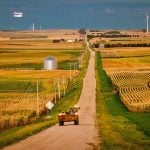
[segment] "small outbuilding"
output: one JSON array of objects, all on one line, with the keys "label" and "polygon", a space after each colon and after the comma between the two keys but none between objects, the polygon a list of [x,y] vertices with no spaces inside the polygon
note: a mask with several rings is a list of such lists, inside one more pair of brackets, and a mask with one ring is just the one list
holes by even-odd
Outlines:
[{"label": "small outbuilding", "polygon": [[57,59],[53,58],[55,57],[49,56],[48,57],[44,59],[44,69],[47,70],[56,70],[57,68]]},{"label": "small outbuilding", "polygon": [[105,48],[105,45],[104,44],[100,44],[99,47],[99,48],[103,48],[101,49]]}]

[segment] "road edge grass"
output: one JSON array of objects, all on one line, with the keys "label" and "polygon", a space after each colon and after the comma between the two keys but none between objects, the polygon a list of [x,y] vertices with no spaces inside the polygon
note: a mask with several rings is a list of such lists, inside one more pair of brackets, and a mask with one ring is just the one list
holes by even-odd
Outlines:
[{"label": "road edge grass", "polygon": [[[110,108],[108,108],[107,102],[114,101],[115,101],[119,99],[113,88],[112,84],[110,80],[107,76],[105,72],[102,67],[101,57],[100,52],[96,52],[96,84],[96,105],[97,119],[99,128],[100,140],[100,149],[104,150],[108,149],[113,150],[132,149],[141,150],[143,149],[148,150],[150,146],[150,140],[148,136],[146,136],[139,126],[135,122],[135,121],[131,119],[131,117],[133,118],[130,113],[128,116],[121,114],[113,115],[116,113],[114,112],[112,113]],[[126,107],[125,109],[122,104],[122,109],[120,104],[116,109],[116,110],[121,108],[121,111],[126,111]],[[111,108],[114,107],[112,102]]]},{"label": "road edge grass", "polygon": [[59,112],[59,111],[63,111],[69,109],[69,107],[73,106],[77,103],[81,93],[83,85],[83,79],[85,76],[89,61],[90,55],[89,51],[87,51],[86,50],[84,59],[82,63],[82,67],[78,76],[74,79],[72,81],[69,86],[69,88],[67,92],[66,91],[66,96],[61,98],[56,104],[53,109],[50,118],[47,117],[47,115],[42,116],[37,120],[30,124],[25,126],[16,127],[11,129],[3,130],[5,131],[0,131],[0,148],[2,148],[9,145],[17,142],[30,136],[43,130],[56,124],[57,124],[58,120],[57,121],[57,116]]}]

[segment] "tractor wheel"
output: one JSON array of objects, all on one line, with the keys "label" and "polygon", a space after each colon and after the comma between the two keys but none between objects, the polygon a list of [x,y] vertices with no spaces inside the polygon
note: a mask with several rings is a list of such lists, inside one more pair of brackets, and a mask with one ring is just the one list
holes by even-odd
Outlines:
[{"label": "tractor wheel", "polygon": [[150,80],[148,83],[148,87],[150,88]]},{"label": "tractor wheel", "polygon": [[79,125],[79,119],[74,121],[74,125]]},{"label": "tractor wheel", "polygon": [[59,121],[59,126],[63,126],[64,124],[64,122],[63,121]]}]

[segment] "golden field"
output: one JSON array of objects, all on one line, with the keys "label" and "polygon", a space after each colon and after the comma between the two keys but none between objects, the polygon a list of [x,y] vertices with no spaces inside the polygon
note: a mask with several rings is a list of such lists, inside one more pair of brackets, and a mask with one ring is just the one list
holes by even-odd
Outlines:
[{"label": "golden field", "polygon": [[[52,56],[56,58],[59,64],[60,63],[64,61],[67,61],[78,60],[80,57],[83,51],[84,50],[0,50],[1,57],[0,62],[0,68],[3,69],[4,67],[7,68],[16,68],[23,65],[29,66],[31,63],[31,66],[34,64],[34,66],[39,65],[42,69],[44,66],[44,59],[49,56]],[[31,67],[31,68],[35,68],[33,67]],[[26,67],[21,67],[24,68]]]},{"label": "golden field", "polygon": [[113,84],[118,90],[120,98],[122,102],[127,107],[129,111],[134,112],[150,112],[150,91],[148,85],[149,80],[150,82],[150,71],[117,71],[119,72],[110,73],[109,76]]},{"label": "golden field", "polygon": [[101,50],[102,62],[102,64],[107,73],[108,71],[112,72],[116,70],[116,71],[123,70],[121,71],[128,70],[149,70],[150,68],[150,48],[110,48],[112,49]]},{"label": "golden field", "polygon": [[118,91],[121,100],[125,105],[128,109],[129,111],[136,112],[150,112],[150,91],[148,87],[148,83],[150,80],[150,48],[110,48],[112,49],[107,49],[101,50],[102,62],[103,67],[107,74],[110,78],[113,84]]},{"label": "golden field", "polygon": [[[58,77],[62,77],[69,78],[70,76],[70,71],[64,70],[49,71],[43,70],[8,70],[10,71],[6,70],[0,70],[0,76],[1,80],[3,78],[11,78],[26,79],[24,78],[29,79],[46,79]],[[74,73],[73,69],[71,72],[72,76]]]},{"label": "golden field", "polygon": [[[77,70],[73,70],[73,65],[71,70],[65,70],[66,66],[68,67],[70,62],[79,60],[84,50],[85,46],[84,42],[58,43],[52,43],[51,35],[55,34],[54,39],[60,35],[66,37],[75,39],[78,35],[72,31],[67,32],[67,34],[65,30],[60,32],[53,31],[52,33],[44,31],[40,32],[36,31],[32,33],[27,31],[25,32],[21,31],[12,33],[13,32],[0,32],[0,53],[1,57],[0,62],[0,122],[0,130],[28,124],[33,121],[37,119],[37,79],[39,84],[38,90],[38,95],[39,103],[38,101],[39,116],[46,112],[45,104],[49,101],[56,102],[59,97],[59,89],[60,91],[60,96],[64,96],[65,92],[67,88],[70,83],[70,77],[73,78],[80,72]],[[60,69],[51,71],[43,70],[44,59],[49,56],[52,56],[56,58],[58,62],[58,66],[60,65],[63,70]]]},{"label": "golden field", "polygon": [[83,40],[83,36],[82,38],[78,31],[79,30],[40,30],[35,31],[14,31],[16,32],[10,31],[0,31],[0,49],[66,49],[84,49],[85,47],[85,43],[81,41],[82,42],[67,42],[53,43],[52,41],[56,39],[60,40],[63,39],[67,41],[68,40],[75,40],[80,41],[78,40]]},{"label": "golden field", "polygon": [[34,40],[31,39],[27,40],[1,40],[0,43],[0,49],[32,49],[30,50],[35,49],[84,49],[85,45],[84,42],[76,42],[66,43],[68,42],[61,43],[57,44],[59,43],[52,43],[50,40],[46,39]]}]

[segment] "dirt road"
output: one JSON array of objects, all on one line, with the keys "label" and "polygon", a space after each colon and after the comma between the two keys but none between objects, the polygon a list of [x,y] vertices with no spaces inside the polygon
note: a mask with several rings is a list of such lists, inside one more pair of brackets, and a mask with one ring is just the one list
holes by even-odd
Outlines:
[{"label": "dirt road", "polygon": [[5,147],[5,149],[10,150],[89,150],[98,149],[97,146],[98,138],[98,134],[96,126],[96,111],[95,96],[96,90],[95,92],[96,87],[95,72],[95,53],[91,51],[90,50],[91,54],[89,64],[86,75],[84,79],[83,87],[82,91],[78,104],[81,108],[79,113],[80,121],[80,125],[73,125],[73,123],[67,123],[66,122],[64,126],[58,126],[58,124],[43,131],[24,140],[18,143],[8,147]]}]

